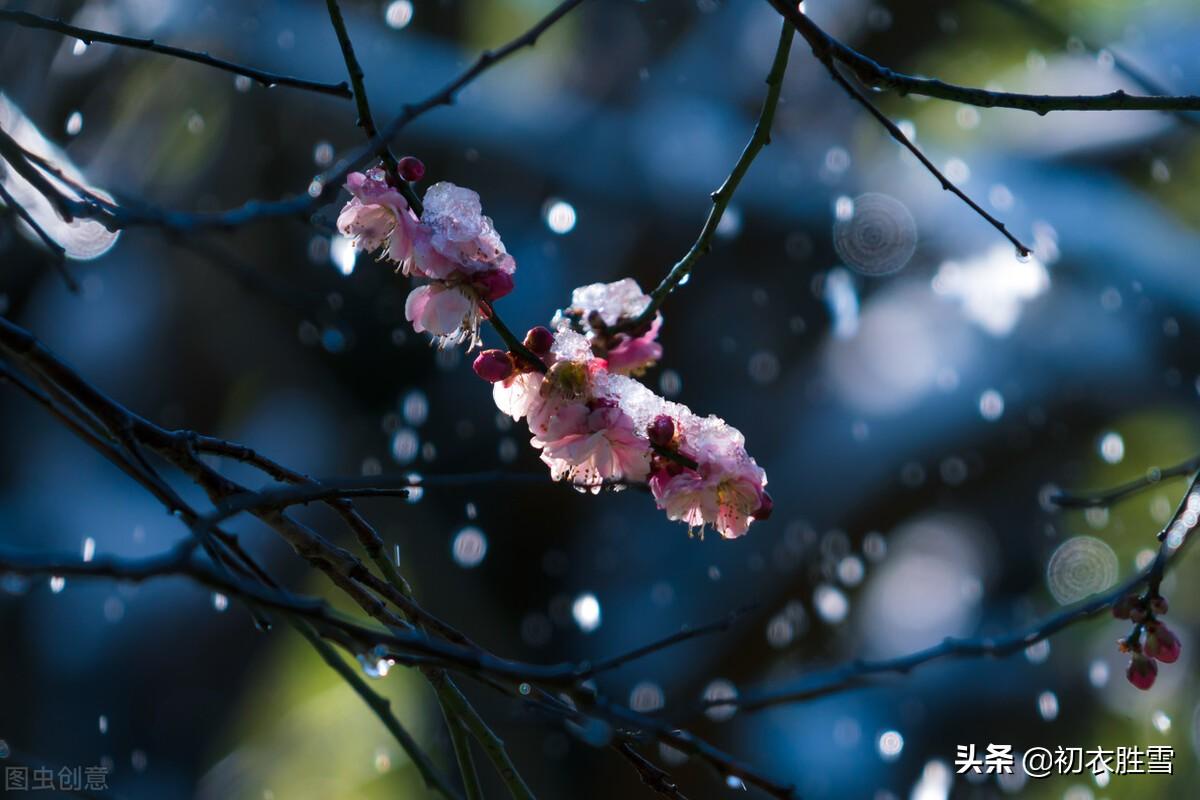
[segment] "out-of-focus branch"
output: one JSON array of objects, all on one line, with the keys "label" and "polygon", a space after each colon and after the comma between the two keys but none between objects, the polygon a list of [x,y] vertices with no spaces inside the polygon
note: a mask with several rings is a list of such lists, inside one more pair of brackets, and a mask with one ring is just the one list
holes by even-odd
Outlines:
[{"label": "out-of-focus branch", "polygon": [[873,89],[892,90],[902,95],[922,95],[987,108],[999,107],[1030,111],[1042,115],[1055,111],[1092,111],[1143,110],[1168,112],[1183,111],[1200,111],[1200,96],[1144,96],[1132,95],[1120,90],[1100,95],[1040,95],[993,91],[904,74],[880,64],[829,35],[813,22],[797,5],[785,0],[769,0],[779,13],[791,22],[812,47],[815,56],[822,61],[835,60],[848,66],[860,81]]},{"label": "out-of-focus branch", "polygon": [[795,30],[789,21],[784,20],[772,65],[766,78],[767,94],[751,137],[727,178],[712,196],[712,206],[698,237],[688,251],[672,268],[650,295],[651,300],[639,315],[621,325],[612,327],[613,332],[634,329],[650,323],[673,290],[689,276],[695,263],[710,250],[712,241],[721,220],[741,181],[763,147],[770,143],[770,133],[779,100]]},{"label": "out-of-focus branch", "polygon": [[65,264],[65,249],[45,231],[25,208],[16,201],[4,186],[0,183],[0,201],[8,209],[28,225],[41,242],[50,250],[50,260],[70,291],[78,293],[80,288],[78,283],[67,268]]},{"label": "out-of-focus branch", "polygon": [[87,194],[83,201],[70,204],[68,213],[96,219],[109,228],[118,229],[139,226],[161,227],[186,232],[209,228],[232,228],[269,219],[306,217],[334,198],[349,174],[368,165],[407,125],[435,108],[452,104],[460,91],[486,71],[518,51],[534,45],[543,33],[584,0],[564,0],[530,29],[499,48],[483,52],[473,64],[438,91],[419,102],[405,106],[402,112],[381,129],[379,133],[311,182],[306,192],[276,201],[251,200],[235,208],[211,212],[183,212],[125,200],[119,204],[109,202],[92,194]]},{"label": "out-of-focus branch", "polygon": [[152,39],[127,36],[88,29],[69,24],[61,20],[39,16],[25,11],[0,10],[0,23],[9,23],[28,28],[42,29],[59,33],[75,38],[89,45],[96,42],[153,52],[205,65],[249,78],[267,87],[282,85],[349,99],[352,94],[346,82],[324,83],[268,72],[215,57],[205,52],[194,51],[159,43]]},{"label": "out-of-focus branch", "polygon": [[791,688],[754,691],[733,699],[708,701],[707,706],[736,706],[742,710],[751,711],[773,706],[802,702],[868,684],[874,676],[890,673],[905,674],[926,663],[947,658],[1002,657],[1014,654],[1075,624],[1091,618],[1109,609],[1118,601],[1145,586],[1151,596],[1156,594],[1166,569],[1191,538],[1198,524],[1193,518],[1189,527],[1184,515],[1200,503],[1200,475],[1191,482],[1170,523],[1160,536],[1161,542],[1157,555],[1149,565],[1115,587],[1057,613],[1047,616],[1020,630],[996,637],[972,638],[948,638],[941,643],[897,658],[877,660],[858,660],[828,671],[807,676]]},{"label": "out-of-focus branch", "polygon": [[1200,470],[1200,454],[1177,464],[1164,468],[1152,468],[1142,477],[1111,488],[1092,492],[1072,492],[1062,491],[1050,496],[1049,501],[1062,508],[1073,509],[1110,506],[1126,497],[1154,486],[1165,480],[1187,476]]}]

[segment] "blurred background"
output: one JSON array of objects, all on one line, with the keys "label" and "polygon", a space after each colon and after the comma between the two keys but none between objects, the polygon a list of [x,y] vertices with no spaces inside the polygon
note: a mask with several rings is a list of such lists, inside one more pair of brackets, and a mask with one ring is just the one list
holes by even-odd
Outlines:
[{"label": "blurred background", "polygon": [[[771,143],[754,164],[706,257],[664,308],[664,360],[645,380],[665,395],[735,424],[769,476],[776,514],[741,540],[693,539],[636,491],[593,498],[541,482],[497,483],[364,503],[425,605],[501,655],[547,663],[604,657],[757,602],[729,633],[690,642],[601,677],[601,692],[691,728],[812,798],[1184,798],[1200,778],[1199,598],[1184,589],[1200,575],[1193,553],[1164,583],[1184,655],[1146,693],[1128,686],[1114,641],[1129,629],[1103,616],[1007,659],[940,662],[815,702],[711,718],[696,710],[704,694],[786,685],[843,660],[904,654],[952,635],[998,635],[1125,578],[1145,562],[1185,486],[1167,482],[1108,511],[1054,512],[1048,487],[1093,488],[1117,484],[1200,451],[1200,356],[1189,343],[1200,321],[1196,122],[1153,113],[1034,114],[875,95],[943,170],[1037,250],[1028,261],[938,184],[832,84],[802,42],[795,44]],[[312,476],[543,470],[523,427],[500,417],[462,352],[433,350],[402,318],[407,282],[335,236],[336,203],[307,225],[286,219],[177,239],[152,229],[80,234],[79,295],[68,292],[40,247],[8,217],[0,225],[0,308],[127,406],[159,422],[235,439]],[[545,323],[577,285],[632,276],[649,290],[696,238],[714,190],[740,154],[759,112],[780,20],[764,1],[593,0],[560,22],[542,39],[403,132],[395,151],[423,158],[429,177],[475,188],[518,263],[517,290],[499,305],[514,330]],[[106,765],[116,793],[127,798],[425,797],[415,770],[369,712],[292,631],[258,632],[243,609],[179,579],[133,585],[8,577],[0,584],[0,736],[9,748],[60,765]],[[200,211],[292,194],[362,140],[351,101],[258,84],[198,65],[0,24],[0,85],[5,113],[59,147],[90,183],[118,198]],[[1140,89],[1119,68],[1125,58],[1177,93],[1200,93],[1200,9],[1187,0],[882,3],[810,0],[807,11],[830,32],[894,68],[987,88],[1073,94]],[[147,556],[187,535],[148,495],[18,394],[0,391],[0,542],[32,550]],[[0,2],[98,29],[147,37],[309,79],[341,81],[345,69],[322,2]],[[551,0],[342,2],[377,118],[385,120],[548,12]],[[649,796],[632,769],[553,722],[471,684],[469,689],[541,797]],[[1174,776],[955,777],[957,744],[1174,747]],[[452,758],[435,702],[421,679],[399,669],[374,682],[441,764]],[[327,590],[271,532],[244,521],[233,527],[275,572],[314,592]],[[692,798],[742,796],[704,766],[654,751]],[[489,797],[504,792],[481,762]],[[230,475],[260,486],[260,476],[230,467]]]}]

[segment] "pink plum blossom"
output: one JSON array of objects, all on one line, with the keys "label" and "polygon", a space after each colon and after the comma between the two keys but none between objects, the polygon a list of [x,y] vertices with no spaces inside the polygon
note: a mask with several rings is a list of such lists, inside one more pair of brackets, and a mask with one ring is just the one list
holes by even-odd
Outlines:
[{"label": "pink plum blossom", "polygon": [[541,458],[549,466],[554,480],[568,480],[577,487],[598,491],[608,482],[644,482],[650,471],[650,452],[648,440],[635,435],[632,420],[610,401],[593,407],[582,403],[572,403],[561,408],[554,416],[543,439],[535,438],[534,445],[542,448]]},{"label": "pink plum blossom", "polygon": [[614,333],[609,329],[622,325],[639,316],[651,302],[651,298],[643,292],[635,280],[628,278],[612,283],[598,283],[580,287],[573,291],[571,305],[562,311],[556,319],[557,327],[574,325],[584,328],[596,355],[607,359],[611,372],[638,375],[658,361],[662,355],[662,347],[657,341],[662,321],[661,314],[657,314],[648,325],[631,331]]},{"label": "pink plum blossom", "polygon": [[656,471],[649,483],[658,507],[667,512],[668,518],[685,522],[692,530],[711,524],[723,538],[736,538],[744,534],[751,523],[769,501],[764,491],[765,473],[748,458],[744,460],[720,459],[700,462],[697,469],[683,467],[676,475],[666,468]]},{"label": "pink plum blossom", "polygon": [[342,235],[353,238],[354,248],[368,252],[382,248],[381,256],[402,265],[406,263],[411,253],[413,239],[418,223],[402,195],[387,183],[383,170],[373,169],[365,173],[354,172],[347,176],[346,189],[353,195],[338,216],[337,227]]},{"label": "pink plum blossom", "polygon": [[480,316],[478,299],[469,288],[448,286],[441,283],[430,283],[416,288],[409,294],[405,306],[405,315],[417,332],[430,332],[442,346],[469,342],[473,346],[478,343],[478,331]]}]

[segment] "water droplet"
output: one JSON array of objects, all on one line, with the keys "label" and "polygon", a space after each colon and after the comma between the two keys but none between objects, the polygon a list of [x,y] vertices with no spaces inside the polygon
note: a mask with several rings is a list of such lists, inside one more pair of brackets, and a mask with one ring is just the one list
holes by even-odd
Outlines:
[{"label": "water droplet", "polygon": [[[667,369],[662,372],[659,381],[659,388],[663,395],[667,397],[673,397],[678,395],[682,388],[682,380],[679,374],[673,370]],[[1198,386],[1200,386],[1200,379],[1198,379]]]},{"label": "water droplet", "polygon": [[409,25],[413,18],[414,14],[414,8],[411,0],[394,0],[387,5],[385,12],[385,22],[391,28],[399,30],[404,28]]},{"label": "water droplet", "polygon": [[1088,672],[1088,677],[1089,681],[1094,688],[1103,688],[1108,682],[1110,674],[1110,670],[1107,662],[1101,659],[1096,659],[1090,664]]},{"label": "water droplet", "polygon": [[419,437],[415,431],[409,428],[399,428],[393,436],[391,450],[394,461],[401,465],[409,464],[417,457],[420,445]]},{"label": "water droplet", "polygon": [[78,57],[83,55],[87,50],[89,46],[87,43],[82,40],[76,40],[72,47],[72,55]]},{"label": "water droplet", "polygon": [[1037,664],[1044,663],[1049,657],[1051,650],[1049,639],[1044,639],[1025,647],[1025,656],[1030,663]]},{"label": "water droplet", "polygon": [[217,592],[213,592],[212,599],[213,608],[218,612],[223,612],[228,608],[229,602],[227,595]]},{"label": "water droplet", "polygon": [[391,770],[392,764],[391,757],[385,748],[380,748],[376,750],[374,758],[374,766],[377,772],[383,774]]},{"label": "water droplet", "polygon": [[91,537],[86,537],[83,543],[82,550],[82,558],[84,562],[91,562],[94,557],[96,544],[94,539]]},{"label": "water droplet", "polygon": [[877,749],[882,759],[886,762],[891,762],[897,760],[900,756],[902,752],[904,744],[903,736],[897,731],[893,730],[886,730],[879,735],[877,741]]},{"label": "water droplet", "polygon": [[657,684],[647,681],[642,681],[634,686],[630,694],[629,705],[633,710],[645,713],[656,711],[664,707],[665,701],[664,691]]},{"label": "water droplet", "polygon": [[600,603],[595,595],[589,592],[577,596],[572,604],[572,616],[581,631],[585,633],[590,633],[597,629],[601,623],[602,616]]},{"label": "water droplet", "polygon": [[106,715],[100,715],[98,719],[98,729],[100,734],[106,734],[108,730],[109,724],[108,719]]},{"label": "water droplet", "polygon": [[358,251],[354,246],[352,239],[338,235],[330,237],[329,255],[331,261],[342,274],[348,276],[354,272]]},{"label": "water droplet", "polygon": [[737,713],[737,705],[730,703],[721,703],[720,701],[735,700],[738,696],[738,692],[733,683],[724,679],[717,679],[708,684],[703,693],[703,698],[706,703],[716,703],[705,708],[704,714],[713,720],[718,721],[728,720]]},{"label": "water droplet", "polygon": [[406,422],[415,427],[419,427],[427,420],[429,412],[429,401],[424,392],[418,389],[414,389],[405,394],[401,404],[402,414]]},{"label": "water droplet", "polygon": [[1104,461],[1110,464],[1117,464],[1123,460],[1125,453],[1125,445],[1123,439],[1119,433],[1113,432],[1107,432],[1101,437],[1098,448],[1101,456]]},{"label": "water droplet", "polygon": [[570,232],[576,226],[577,218],[576,210],[570,203],[560,199],[552,199],[547,201],[544,210],[545,222],[549,229],[556,234],[563,235]]},{"label": "water droplet", "polygon": [[49,580],[49,587],[51,592],[55,594],[62,592],[65,587],[65,576],[52,576]]},{"label": "water droplet", "polygon": [[1157,710],[1152,714],[1151,721],[1153,726],[1161,733],[1167,733],[1171,728],[1171,719],[1166,713],[1161,710]]},{"label": "water droplet", "polygon": [[838,624],[846,618],[849,610],[849,602],[844,593],[835,587],[823,584],[816,588],[814,595],[814,602],[818,615],[826,622],[830,624]]},{"label": "water droplet", "polygon": [[1003,397],[996,389],[987,389],[980,395],[978,403],[981,416],[988,421],[996,421],[1004,414],[1005,402]]},{"label": "water droplet", "polygon": [[252,80],[247,76],[239,75],[235,77],[234,82],[235,89],[239,92],[244,93],[249,91],[252,86]]},{"label": "water droplet", "polygon": [[82,130],[83,122],[83,117],[80,111],[76,110],[71,113],[68,118],[65,127],[66,133],[72,136],[77,135]]},{"label": "water droplet", "polygon": [[334,156],[334,147],[328,142],[322,141],[315,144],[313,158],[316,165],[320,167],[325,167],[332,163]]},{"label": "water droplet", "polygon": [[1052,721],[1057,718],[1059,711],[1059,704],[1058,699],[1055,693],[1051,691],[1047,691],[1040,693],[1037,699],[1037,706],[1040,716],[1047,721]]},{"label": "water droplet", "polygon": [[131,767],[137,772],[142,772],[148,767],[148,759],[147,754],[143,751],[138,749],[131,752]]},{"label": "water droplet", "polygon": [[465,568],[472,568],[478,566],[485,558],[488,547],[486,536],[478,527],[469,526],[460,530],[453,539],[452,548],[453,558],[458,565]]},{"label": "water droplet", "polygon": [[203,118],[198,112],[193,111],[189,113],[186,122],[186,127],[189,133],[197,135],[203,132],[205,128],[205,122]]}]

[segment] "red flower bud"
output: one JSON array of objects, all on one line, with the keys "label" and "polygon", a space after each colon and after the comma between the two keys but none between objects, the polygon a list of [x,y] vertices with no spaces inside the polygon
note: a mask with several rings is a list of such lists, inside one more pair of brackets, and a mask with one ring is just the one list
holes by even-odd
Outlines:
[{"label": "red flower bud", "polygon": [[669,447],[674,438],[675,432],[675,425],[673,420],[668,415],[658,415],[650,424],[647,429],[647,436],[652,444],[661,447]]},{"label": "red flower bud", "polygon": [[495,383],[504,380],[512,375],[514,371],[514,367],[511,356],[505,351],[497,349],[490,349],[482,351],[475,359],[472,366],[478,376],[491,383]]},{"label": "red flower bud", "polygon": [[1149,629],[1142,649],[1146,656],[1165,663],[1174,663],[1179,657],[1181,650],[1181,642],[1173,632],[1163,624],[1159,623]]},{"label": "red flower bud", "polygon": [[472,283],[485,301],[492,301],[502,298],[511,292],[515,286],[511,275],[499,270],[490,270],[474,276]]},{"label": "red flower bud", "polygon": [[762,501],[760,506],[752,515],[753,518],[760,521],[769,519],[773,511],[773,500],[769,494],[764,491],[762,497]]},{"label": "red flower bud", "polygon": [[424,177],[425,171],[425,166],[421,160],[412,156],[404,156],[398,163],[398,172],[403,179],[410,182],[420,181]]},{"label": "red flower bud", "polygon": [[1158,669],[1155,661],[1141,654],[1135,653],[1127,667],[1126,676],[1129,682],[1135,687],[1142,690],[1147,690],[1151,688],[1157,676]]},{"label": "red flower bud", "polygon": [[549,353],[554,341],[554,336],[550,330],[542,326],[538,326],[529,330],[524,340],[524,345],[531,351],[539,356],[543,356]]},{"label": "red flower bud", "polygon": [[1159,616],[1167,614],[1168,609],[1168,603],[1164,597],[1157,595],[1150,600],[1150,607],[1154,614]]},{"label": "red flower bud", "polygon": [[1126,595],[1116,602],[1112,608],[1112,615],[1118,619],[1129,619],[1132,610],[1137,600],[1136,595]]}]

